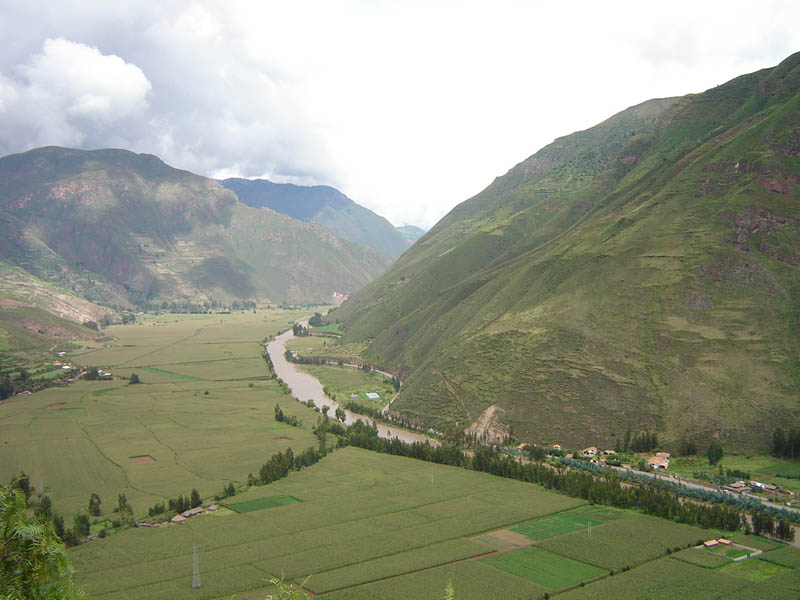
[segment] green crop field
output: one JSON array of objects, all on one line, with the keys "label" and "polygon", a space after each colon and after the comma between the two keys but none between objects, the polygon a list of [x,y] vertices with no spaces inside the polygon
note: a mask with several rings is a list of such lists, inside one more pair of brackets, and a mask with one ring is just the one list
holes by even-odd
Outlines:
[{"label": "green crop field", "polygon": [[546,540],[540,543],[540,547],[574,559],[608,569],[617,570],[626,566],[632,566],[665,554],[667,548],[685,547],[702,539],[708,539],[709,531],[652,517],[638,515],[614,521],[593,529],[590,536],[587,531],[578,531]]},{"label": "green crop field", "polygon": [[[724,600],[731,593],[739,590],[746,586],[746,582],[739,578],[667,558],[662,558],[645,564],[626,572],[617,574],[581,588],[576,588],[556,597],[560,600],[601,600],[630,598],[640,600],[666,600],[690,598],[694,600]],[[756,595],[751,598],[760,598]]]},{"label": "green crop field", "polygon": [[[230,481],[242,482],[275,452],[291,447],[296,452],[318,443],[310,430],[319,415],[288,397],[269,379],[261,341],[275,334],[295,312],[274,310],[225,315],[151,315],[135,325],[109,327],[105,331],[116,341],[77,350],[64,358],[77,365],[101,367],[119,378],[112,381],[80,381],[65,388],[51,388],[32,395],[12,398],[0,407],[0,438],[2,442],[0,481],[7,481],[23,469],[37,489],[47,488],[56,510],[70,521],[75,511],[85,510],[92,491],[101,495],[103,518],[111,516],[119,494],[125,494],[138,517],[146,515],[148,507],[196,488],[204,498],[217,493]],[[285,413],[299,415],[305,427],[275,430],[274,407],[279,401]],[[130,386],[127,380],[134,371],[143,383]],[[133,458],[146,454],[152,461],[135,463]]]},{"label": "green crop field", "polygon": [[536,541],[546,539],[558,535],[578,530],[588,530],[588,525],[596,526],[602,524],[602,521],[592,519],[573,513],[561,513],[519,525],[512,530],[521,533],[530,539]]},{"label": "green crop field", "polygon": [[719,572],[724,574],[737,576],[753,582],[760,582],[768,579],[774,576],[789,572],[792,568],[775,563],[765,561],[758,558],[749,559],[731,563],[720,568]]},{"label": "green crop field", "polygon": [[229,508],[239,513],[251,512],[252,511],[278,507],[301,502],[299,499],[291,496],[276,496],[261,498],[247,502],[230,503],[225,505]]},{"label": "green crop field", "polygon": [[501,570],[526,579],[551,590],[560,590],[607,575],[606,570],[531,546],[526,548],[504,553],[483,559],[483,562]]},{"label": "green crop field", "polygon": [[[355,401],[363,405],[372,406],[379,408],[388,402],[395,393],[391,384],[385,382],[386,376],[370,371],[365,371],[351,367],[327,365],[301,365],[301,369],[315,377],[336,396],[336,400],[340,402],[347,402],[351,395],[356,395]],[[380,394],[380,400],[370,400],[364,395],[369,392]]]},{"label": "green crop field", "polygon": [[[197,543],[202,575],[209,583],[219,578],[238,581],[224,593],[234,593],[263,585],[273,574],[302,580],[309,576],[308,588],[321,591],[401,574],[441,564],[442,559],[459,560],[485,552],[485,547],[468,539],[474,535],[575,506],[581,501],[546,492],[541,487],[455,468],[349,448],[338,451],[317,464],[264,487],[257,487],[235,497],[238,503],[289,495],[303,502],[222,517],[207,515],[193,517],[184,524],[155,529],[130,530],[73,548],[71,554],[81,585],[96,600],[122,595],[140,598],[209,598],[205,591],[193,594],[187,582],[191,577],[191,546]],[[539,589],[524,582],[522,589]]]},{"label": "green crop field", "polygon": [[797,552],[794,548],[785,547],[778,549],[766,552],[759,557],[763,560],[792,568],[800,568],[800,552]]},{"label": "green crop field", "polygon": [[715,553],[710,552],[703,548],[689,548],[673,554],[672,558],[679,560],[698,566],[708,568],[713,568],[720,567],[732,561],[729,557]]}]

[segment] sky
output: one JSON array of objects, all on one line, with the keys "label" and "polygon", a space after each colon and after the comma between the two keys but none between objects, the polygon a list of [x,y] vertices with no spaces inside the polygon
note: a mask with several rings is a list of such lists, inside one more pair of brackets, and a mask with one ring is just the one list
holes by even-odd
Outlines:
[{"label": "sky", "polygon": [[278,182],[331,185],[394,223],[430,227],[458,203],[480,192],[493,180],[555,138],[584,129],[646,99],[700,92],[742,74],[774,65],[800,49],[800,4],[797,0],[629,2],[507,0],[237,1],[216,2],[97,0],[50,2],[30,0],[0,3],[0,38],[5,41],[0,60],[0,156],[50,144],[87,149],[113,147],[157,155],[170,165],[212,177],[262,177]]}]

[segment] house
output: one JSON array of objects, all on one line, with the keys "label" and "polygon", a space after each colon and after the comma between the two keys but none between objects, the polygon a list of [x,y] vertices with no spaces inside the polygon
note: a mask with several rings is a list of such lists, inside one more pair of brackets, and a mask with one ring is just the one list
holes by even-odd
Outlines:
[{"label": "house", "polygon": [[589,447],[587,448],[586,448],[582,451],[584,455],[589,456],[594,456],[596,455],[598,451],[596,447]]},{"label": "house", "polygon": [[714,547],[718,545],[719,545],[719,541],[716,539],[711,539],[713,540],[708,540],[704,542],[703,541],[703,546],[707,548]]},{"label": "house", "polygon": [[652,457],[648,460],[648,465],[655,469],[667,469],[669,466],[669,462],[668,458],[661,457],[656,455]]},{"label": "house", "polygon": [[616,455],[616,452],[613,450],[608,449],[610,450],[603,450],[602,453],[605,456],[612,456]]},{"label": "house", "polygon": [[172,516],[171,522],[176,523],[182,523],[186,521],[186,517],[180,514],[176,514],[173,518]]},{"label": "house", "polygon": [[204,511],[203,507],[197,507],[185,511],[181,514],[185,517],[188,518],[200,514]]},{"label": "house", "polygon": [[527,445],[526,443],[521,443],[517,446],[517,450],[521,452],[524,451]]},{"label": "house", "polygon": [[365,393],[366,397],[371,400],[378,400],[380,399],[380,395],[376,393]]},{"label": "house", "polygon": [[217,511],[219,507],[216,504],[212,504],[208,507],[208,511],[213,512]]},{"label": "house", "polygon": [[68,365],[61,366],[62,370],[71,370],[72,367]]},{"label": "house", "polygon": [[733,543],[729,540],[724,538],[720,538],[717,541],[721,544],[726,545],[730,545]]},{"label": "house", "polygon": [[557,450],[562,450],[562,449],[561,445],[557,444],[553,444],[552,447],[552,449]]},{"label": "house", "polygon": [[671,456],[671,454],[667,452],[658,452],[654,455],[657,457],[660,457],[665,459],[669,459]]}]

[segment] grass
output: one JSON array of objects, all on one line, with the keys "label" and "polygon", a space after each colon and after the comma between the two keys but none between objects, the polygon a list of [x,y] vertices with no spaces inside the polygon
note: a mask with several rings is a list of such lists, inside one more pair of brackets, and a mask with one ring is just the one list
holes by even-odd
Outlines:
[{"label": "grass", "polygon": [[[141,324],[110,327],[104,331],[118,340],[108,347],[76,348],[65,358],[74,364],[97,366],[108,370],[122,379],[111,381],[80,381],[65,388],[51,388],[26,397],[11,398],[0,407],[0,438],[4,442],[0,481],[6,481],[23,469],[37,488],[49,487],[55,510],[70,522],[73,514],[86,508],[90,492],[98,492],[106,508],[123,492],[139,518],[146,516],[148,507],[196,488],[204,498],[218,493],[231,481],[242,483],[272,454],[290,447],[296,452],[318,443],[310,428],[318,415],[300,404],[289,400],[267,376],[261,341],[285,326],[287,311],[276,310],[218,315],[160,315],[141,318]],[[279,402],[285,413],[298,415],[308,426],[294,429],[289,436],[284,429],[275,429],[274,406]],[[156,462],[134,464],[130,456],[152,455]],[[144,383],[128,386],[127,378],[136,371]],[[290,442],[277,441],[281,437],[292,437]],[[62,405],[57,411],[47,408]]]},{"label": "grass", "polygon": [[578,514],[570,513],[560,513],[516,526],[512,530],[516,532],[521,533],[530,539],[536,541],[543,540],[551,537],[578,530],[588,530],[588,525],[596,526],[602,524],[602,521],[587,518]]},{"label": "grass", "polygon": [[185,381],[197,382],[203,380],[199,378],[183,375],[162,369],[158,369],[154,367],[140,367],[141,370],[146,372],[159,375],[163,375],[168,377]]},{"label": "grass", "polygon": [[[138,597],[159,597],[162,588],[172,589],[176,599],[195,597],[188,585],[182,590],[186,564],[191,565],[191,545],[199,545],[201,571],[205,579],[227,578],[227,569],[242,568],[241,579],[230,584],[224,594],[254,589],[273,573],[302,581],[309,576],[318,590],[406,573],[413,580],[419,569],[440,564],[443,557],[459,559],[486,551],[468,538],[474,535],[577,505],[579,501],[543,491],[540,487],[464,470],[350,448],[337,451],[314,466],[264,487],[256,487],[236,497],[237,503],[286,496],[302,498],[304,502],[228,516],[224,518],[196,517],[183,524],[154,530],[131,530],[70,550],[80,583],[91,597],[100,600],[122,593]],[[511,578],[502,589],[519,585],[524,590],[538,590],[537,586]],[[508,576],[486,566],[494,581]],[[475,562],[468,566],[481,569]]]},{"label": "grass", "polygon": [[301,500],[292,496],[274,496],[261,498],[247,502],[233,503],[225,505],[238,513],[243,513],[299,503]]},{"label": "grass", "polygon": [[716,568],[728,563],[732,560],[726,556],[710,552],[702,548],[687,548],[671,555],[671,558],[679,560],[698,566],[706,568]]},{"label": "grass", "polygon": [[790,571],[790,568],[779,564],[760,560],[760,558],[754,558],[728,564],[719,569],[720,573],[743,578],[756,583],[761,582],[774,576]]},{"label": "grass", "polygon": [[728,539],[737,544],[748,547],[767,551],[780,548],[784,548],[787,546],[780,542],[759,536],[753,535],[746,535],[741,534],[732,536]]},{"label": "grass", "polygon": [[789,547],[785,547],[769,551],[758,557],[765,561],[775,563],[787,567],[796,569],[800,567],[800,552],[793,548]]},{"label": "grass", "polygon": [[551,553],[536,547],[532,546],[486,558],[483,562],[499,569],[535,583],[551,590],[560,590],[607,575],[606,570],[559,555]]},{"label": "grass", "polygon": [[577,588],[558,596],[559,600],[606,600],[610,598],[633,598],[643,600],[676,600],[686,598],[701,600],[717,600],[744,587],[742,581],[735,577],[668,558],[661,558],[625,572],[617,574],[581,588]]},{"label": "grass", "polygon": [[[373,372],[349,367],[328,365],[324,366],[316,365],[301,365],[302,370],[314,376],[335,395],[338,402],[344,403],[351,399],[351,395],[358,396],[354,400],[363,405],[379,408],[385,405],[395,393],[391,385],[384,382],[386,376]],[[370,400],[364,395],[369,392],[378,393],[380,400]]]},{"label": "grass", "polygon": [[632,566],[665,554],[667,548],[684,547],[701,539],[708,539],[709,531],[694,527],[645,516],[630,516],[593,529],[590,537],[586,531],[579,531],[546,540],[538,545],[544,549],[607,569],[618,570],[627,566]]}]

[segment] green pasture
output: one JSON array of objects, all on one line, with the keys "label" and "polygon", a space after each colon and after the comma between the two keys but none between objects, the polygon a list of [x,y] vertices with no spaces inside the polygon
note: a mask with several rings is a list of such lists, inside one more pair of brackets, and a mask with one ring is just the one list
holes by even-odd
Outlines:
[{"label": "green pasture", "polygon": [[501,570],[525,579],[552,590],[559,590],[602,577],[608,574],[606,570],[531,546],[483,559],[483,562]]},{"label": "green pasture", "polygon": [[[97,492],[103,501],[104,517],[110,517],[118,495],[124,492],[138,517],[146,516],[148,507],[196,488],[204,498],[219,493],[228,481],[245,482],[274,453],[290,447],[296,452],[319,443],[310,430],[319,415],[288,397],[269,379],[261,342],[283,328],[287,312],[274,310],[220,315],[162,315],[142,319],[140,323],[106,329],[117,340],[106,347],[78,349],[65,358],[74,364],[105,368],[121,379],[109,381],[80,381],[63,388],[51,388],[32,395],[12,398],[0,407],[0,481],[6,481],[24,469],[37,489],[47,487],[56,511],[71,521],[74,512],[85,510],[90,493]],[[275,429],[274,406],[279,403],[286,414],[295,414],[304,421],[304,428]],[[154,462],[133,463],[132,456],[153,456]],[[127,381],[133,371],[138,374],[142,383],[130,386]]]},{"label": "green pasture", "polygon": [[789,572],[791,568],[780,564],[764,561],[757,557],[727,564],[719,569],[720,573],[736,576],[757,583],[768,579],[774,576]]},{"label": "green pasture", "polygon": [[227,507],[238,513],[242,513],[278,507],[301,502],[303,501],[292,496],[275,496],[261,498],[247,502],[232,503],[228,503]]},{"label": "green pasture", "polygon": [[[725,600],[732,593],[745,588],[748,583],[740,578],[668,558],[661,558],[582,587],[575,588],[557,596],[558,600],[602,600],[630,598],[640,600],[676,600],[688,598],[695,600]],[[757,594],[751,598],[760,598]]]},{"label": "green pasture", "polygon": [[672,558],[679,560],[698,566],[706,568],[717,568],[731,562],[731,558],[720,554],[707,551],[705,548],[687,548],[671,555]]},{"label": "green pasture", "polygon": [[596,526],[602,524],[602,521],[592,519],[573,513],[562,513],[550,516],[523,524],[511,529],[516,532],[521,533],[532,540],[537,541],[577,530],[588,530],[588,525]]},{"label": "green pasture", "polygon": [[800,552],[788,546],[784,546],[784,547],[766,552],[763,555],[759,556],[762,560],[774,563],[791,568],[800,568]]},{"label": "green pasture", "polygon": [[[346,447],[317,464],[267,486],[253,488],[235,497],[236,503],[290,495],[304,502],[227,516],[223,520],[200,515],[183,524],[157,529],[135,529],[76,547],[70,551],[80,584],[94,600],[124,596],[149,599],[214,598],[209,590],[191,591],[191,544],[198,544],[200,567],[205,582],[232,581],[218,596],[263,587],[270,576],[282,574],[302,582],[309,575],[308,588],[323,592],[347,586],[377,582],[388,576],[418,577],[418,570],[441,564],[442,559],[459,560],[485,552],[485,547],[470,540],[471,536],[579,505],[581,501],[547,492],[537,486],[484,474]],[[539,588],[487,566],[486,572],[497,572],[492,578],[509,577],[513,585],[529,591]],[[483,568],[477,563],[470,563],[470,568]]]},{"label": "green pasture", "polygon": [[[351,400],[350,395],[354,394],[359,396],[353,400],[363,405],[373,406],[379,408],[385,405],[395,393],[392,385],[384,382],[385,376],[371,371],[367,372],[360,369],[345,366],[323,365],[300,365],[301,369],[315,377],[336,396],[336,400],[343,403]],[[365,395],[368,391],[380,394],[380,400],[368,400]]]},{"label": "green pasture", "polygon": [[620,519],[596,528],[592,527],[591,536],[586,529],[545,540],[538,545],[547,550],[584,562],[608,569],[618,570],[627,566],[631,567],[665,554],[667,550],[696,544],[698,540],[707,539],[720,534],[699,528],[643,515],[638,515]]}]

